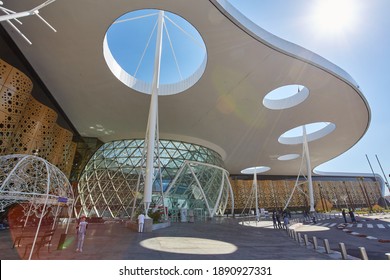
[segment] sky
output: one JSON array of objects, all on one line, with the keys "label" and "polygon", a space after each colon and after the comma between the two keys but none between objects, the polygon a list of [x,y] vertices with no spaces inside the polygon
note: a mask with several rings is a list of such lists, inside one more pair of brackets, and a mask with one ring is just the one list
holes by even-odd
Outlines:
[{"label": "sky", "polygon": [[[390,25],[390,18],[388,12],[390,8],[390,1],[386,0],[328,0],[324,1],[314,0],[310,1],[304,0],[228,0],[250,19],[264,29],[281,38],[301,46],[323,57],[344,70],[357,82],[371,109],[371,120],[368,130],[361,140],[352,148],[338,157],[317,167],[315,170],[330,172],[372,173],[370,163],[373,171],[383,177],[384,172],[389,182],[390,166],[390,122],[390,96],[387,83],[390,77],[390,39],[389,35]],[[328,7],[323,5],[327,3]]]},{"label": "sky", "polygon": [[[110,50],[115,59],[127,73],[141,80],[151,83],[153,76],[154,62],[157,30],[158,10],[144,9],[127,13],[118,18],[109,28],[107,34],[107,39]],[[169,12],[164,12],[164,20],[165,24],[163,29],[161,71],[160,72],[160,84],[166,84],[175,83],[188,77],[194,73],[200,66],[206,53],[206,47],[198,31],[189,23],[181,17]],[[124,34],[132,34],[129,36],[124,36]]]}]

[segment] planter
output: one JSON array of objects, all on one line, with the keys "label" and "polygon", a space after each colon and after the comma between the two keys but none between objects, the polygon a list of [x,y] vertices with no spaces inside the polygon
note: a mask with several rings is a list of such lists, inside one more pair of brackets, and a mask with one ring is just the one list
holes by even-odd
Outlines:
[{"label": "planter", "polygon": [[165,221],[167,222],[153,224],[152,226],[152,230],[155,230],[165,228],[171,226],[171,222],[169,221]]},{"label": "planter", "polygon": [[[165,221],[167,222],[152,224],[151,227],[151,231],[156,230],[164,228],[171,226],[171,222],[169,221]],[[130,228],[133,231],[138,231],[138,224],[135,222],[130,221],[126,222],[126,227]],[[144,231],[147,232],[149,232],[146,227],[144,227]],[[146,223],[145,224],[146,226]]]}]

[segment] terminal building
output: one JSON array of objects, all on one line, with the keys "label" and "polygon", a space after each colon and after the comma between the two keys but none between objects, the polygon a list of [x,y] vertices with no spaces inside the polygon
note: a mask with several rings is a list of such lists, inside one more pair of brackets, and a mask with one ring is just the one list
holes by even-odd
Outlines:
[{"label": "terminal building", "polygon": [[[384,207],[385,183],[380,175],[370,174],[319,174],[312,172],[316,167],[346,152],[364,136],[370,124],[370,108],[356,81],[345,71],[313,52],[275,36],[250,21],[226,0],[191,0],[150,1],[135,0],[114,2],[100,1],[93,6],[87,1],[55,1],[40,9],[39,16],[33,15],[20,18],[21,26],[13,18],[0,21],[0,156],[23,154],[41,157],[57,167],[68,177],[74,191],[74,216],[85,214],[89,217],[120,218],[132,217],[145,205],[146,189],[150,188],[151,195],[146,208],[166,209],[173,220],[182,208],[192,211],[198,220],[233,213],[238,214],[258,207],[271,211],[277,209],[328,211],[344,208],[367,208]],[[4,1],[1,6],[13,11],[25,11],[41,1]],[[1,207],[7,207],[15,203],[0,192]],[[120,47],[124,48],[131,60],[125,63]],[[3,169],[0,179],[3,184],[7,175]]]}]

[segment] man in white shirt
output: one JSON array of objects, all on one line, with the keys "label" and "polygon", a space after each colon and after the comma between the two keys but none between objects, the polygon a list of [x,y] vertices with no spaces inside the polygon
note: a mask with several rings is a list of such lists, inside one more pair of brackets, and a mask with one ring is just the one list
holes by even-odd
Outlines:
[{"label": "man in white shirt", "polygon": [[145,217],[143,213],[141,213],[140,215],[139,213],[138,220],[138,232],[143,232],[144,223]]}]

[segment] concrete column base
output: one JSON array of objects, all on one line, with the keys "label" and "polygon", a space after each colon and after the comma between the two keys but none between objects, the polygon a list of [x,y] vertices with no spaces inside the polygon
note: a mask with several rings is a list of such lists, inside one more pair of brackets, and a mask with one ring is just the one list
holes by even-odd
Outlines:
[{"label": "concrete column base", "polygon": [[144,223],[144,227],[143,232],[152,232],[153,230],[153,219],[149,218],[145,218]]}]

